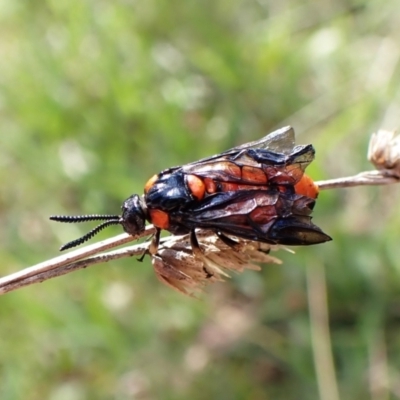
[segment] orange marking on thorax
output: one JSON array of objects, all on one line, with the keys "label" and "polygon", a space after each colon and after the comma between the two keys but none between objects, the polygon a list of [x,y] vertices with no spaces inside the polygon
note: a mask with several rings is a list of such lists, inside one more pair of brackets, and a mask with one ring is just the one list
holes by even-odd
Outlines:
[{"label": "orange marking on thorax", "polygon": [[206,189],[206,186],[202,179],[198,177],[195,175],[187,175],[186,178],[186,182],[192,195],[196,198],[194,199],[200,200],[204,198],[205,193]]},{"label": "orange marking on thorax", "polygon": [[295,186],[295,192],[298,194],[304,195],[308,197],[316,199],[318,196],[319,191],[318,187],[310,177],[304,174],[302,178],[300,180]]},{"label": "orange marking on thorax", "polygon": [[161,210],[155,209],[150,209],[148,210],[150,222],[155,226],[158,228],[163,229],[168,229],[169,225],[169,214]]},{"label": "orange marking on thorax", "polygon": [[157,175],[158,174],[154,175],[147,181],[145,185],[144,192],[146,194],[158,179],[159,176]]}]

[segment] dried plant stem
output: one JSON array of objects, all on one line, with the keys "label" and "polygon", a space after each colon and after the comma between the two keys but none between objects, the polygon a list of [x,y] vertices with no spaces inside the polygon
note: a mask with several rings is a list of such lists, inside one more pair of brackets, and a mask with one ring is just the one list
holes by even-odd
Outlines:
[{"label": "dried plant stem", "polygon": [[378,170],[366,171],[353,176],[315,182],[318,187],[322,190],[329,189],[352,187],[359,186],[363,186],[384,185],[398,183],[400,182],[400,178],[391,171],[386,169],[384,170]]},{"label": "dried plant stem", "polygon": [[[88,266],[109,261],[118,258],[136,255],[141,255],[149,246],[148,242],[122,249],[100,254],[99,253],[108,250],[149,235],[153,234],[155,230],[153,226],[149,225],[141,235],[135,237],[127,234],[122,234],[109,239],[79,249],[1,278],[0,279],[0,295],[29,285],[47,280],[54,277],[63,275],[78,269],[84,268]],[[377,170],[363,172],[354,176],[323,181],[315,182],[321,190],[337,188],[341,188],[366,185],[382,185],[398,183],[400,180],[391,170]]]},{"label": "dried plant stem", "polygon": [[152,234],[156,231],[153,226],[149,225],[141,235],[135,237],[124,233],[100,242],[86,246],[82,248],[38,264],[15,273],[11,274],[0,279],[0,295],[32,284],[42,282],[54,277],[63,275],[78,269],[84,268],[88,266],[118,258],[136,255],[141,255],[147,248],[150,243],[145,243],[99,255],[99,253],[119,246]]}]

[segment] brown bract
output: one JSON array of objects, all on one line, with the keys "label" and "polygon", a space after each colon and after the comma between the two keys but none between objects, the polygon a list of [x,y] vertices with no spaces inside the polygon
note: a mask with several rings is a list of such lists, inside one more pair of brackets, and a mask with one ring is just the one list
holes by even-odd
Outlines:
[{"label": "brown bract", "polygon": [[246,269],[260,270],[259,266],[253,263],[270,263],[281,264],[280,260],[269,254],[271,250],[276,250],[283,247],[274,245],[234,238],[237,244],[232,247],[226,244],[210,231],[201,230],[196,232],[203,254],[201,258],[193,252],[190,245],[189,237],[175,236],[169,237],[160,247],[157,254],[152,257],[152,262],[157,278],[163,283],[178,291],[187,295],[192,295],[202,290],[207,284],[222,281],[229,277],[229,272],[241,272]]},{"label": "brown bract", "polygon": [[369,143],[368,156],[369,161],[379,170],[389,170],[394,175],[400,178],[400,136],[394,131],[389,131],[381,129],[376,133],[373,134]]}]

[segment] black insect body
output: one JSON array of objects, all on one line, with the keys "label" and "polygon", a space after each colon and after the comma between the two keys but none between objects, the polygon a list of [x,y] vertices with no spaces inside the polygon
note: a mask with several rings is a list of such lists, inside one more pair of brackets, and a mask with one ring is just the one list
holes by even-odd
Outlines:
[{"label": "black insect body", "polygon": [[203,228],[211,230],[223,238],[227,235],[273,244],[294,245],[308,245],[321,243],[332,239],[311,222],[311,215],[318,192],[317,185],[303,172],[314,158],[314,150],[311,145],[295,146],[293,128],[285,127],[270,134],[260,140],[242,145],[216,155],[185,165],[167,169],[152,177],[145,185],[144,195],[132,195],[122,204],[122,215],[64,216],[52,216],[52,220],[64,222],[79,222],[91,220],[105,220],[102,224],[81,238],[68,243],[60,249],[63,250],[74,247],[84,242],[108,225],[121,224],[126,232],[132,235],[140,234],[144,230],[146,221],[151,223],[158,229],[150,253],[156,253],[160,231],[164,229],[174,234],[182,234],[191,233],[192,247],[197,246],[195,228]]}]

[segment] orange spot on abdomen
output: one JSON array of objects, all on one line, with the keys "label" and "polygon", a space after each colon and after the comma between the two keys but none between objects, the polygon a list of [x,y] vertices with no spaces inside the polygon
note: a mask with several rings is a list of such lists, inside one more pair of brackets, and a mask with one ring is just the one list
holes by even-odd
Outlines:
[{"label": "orange spot on abdomen", "polygon": [[241,178],[244,182],[248,183],[257,184],[266,184],[267,182],[267,177],[265,173],[262,169],[256,167],[250,166],[243,166],[242,169],[242,174]]},{"label": "orange spot on abdomen", "polygon": [[239,184],[230,182],[221,182],[220,185],[221,191],[224,192],[233,191],[237,191],[239,188]]},{"label": "orange spot on abdomen", "polygon": [[204,178],[204,182],[206,189],[207,193],[211,193],[210,194],[214,193],[218,190],[216,182],[213,179],[209,178]]},{"label": "orange spot on abdomen", "polygon": [[295,186],[295,192],[298,194],[306,196],[312,198],[316,199],[318,196],[319,191],[318,187],[310,177],[304,174],[300,180]]},{"label": "orange spot on abdomen", "polygon": [[148,210],[150,222],[155,226],[158,228],[167,230],[169,227],[169,214],[161,210],[155,209],[150,209]]},{"label": "orange spot on abdomen", "polygon": [[202,179],[195,175],[190,175],[190,174],[186,176],[186,182],[191,193],[196,200],[200,200],[204,198],[206,187]]},{"label": "orange spot on abdomen", "polygon": [[250,217],[253,222],[257,224],[267,224],[273,219],[277,217],[277,211],[275,206],[273,205],[268,205],[270,206],[265,206],[258,208],[257,208],[250,213]]}]

